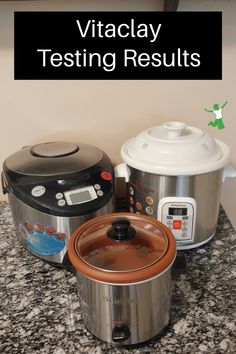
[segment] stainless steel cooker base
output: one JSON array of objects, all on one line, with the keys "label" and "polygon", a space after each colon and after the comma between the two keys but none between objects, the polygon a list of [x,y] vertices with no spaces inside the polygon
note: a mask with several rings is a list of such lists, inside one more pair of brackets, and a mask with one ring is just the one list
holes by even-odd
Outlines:
[{"label": "stainless steel cooker base", "polygon": [[78,291],[82,316],[85,327],[96,337],[111,344],[119,346],[136,345],[148,341],[160,334],[169,322],[171,306],[171,266],[158,276],[148,281],[133,284],[113,285],[92,280],[77,272],[78,286]]},{"label": "stainless steel cooker base", "polygon": [[[131,349],[131,350],[134,349],[144,346],[142,345],[147,345],[151,342],[155,340],[158,341],[165,333],[170,323],[170,320],[163,329],[156,335],[149,339],[142,342],[137,343],[133,344],[121,344],[113,342],[109,342],[109,345],[111,345],[117,348]],[[102,342],[103,343],[108,343],[107,341],[100,338],[90,332],[94,338]],[[90,330],[85,326],[88,331]]]}]

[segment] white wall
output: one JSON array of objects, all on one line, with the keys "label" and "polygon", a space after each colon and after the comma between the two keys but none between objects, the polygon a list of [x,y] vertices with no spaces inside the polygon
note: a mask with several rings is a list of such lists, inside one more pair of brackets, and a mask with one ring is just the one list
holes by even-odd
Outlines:
[{"label": "white wall", "polygon": [[[236,24],[235,20],[236,6],[236,1],[214,0],[180,0],[180,10],[223,10],[223,81],[213,81],[13,81],[13,11],[18,10],[160,10],[162,6],[162,1],[147,0],[99,1],[64,0],[62,1],[18,1],[14,2],[0,1],[0,114],[1,120],[0,139],[1,143],[0,156],[0,164],[9,155],[25,145],[46,141],[59,140],[73,140],[91,143],[102,148],[110,155],[114,162],[120,162],[119,150],[122,143],[143,129],[168,120],[181,120],[204,129],[217,138],[221,139],[230,146],[232,153],[232,162],[236,167],[236,120],[234,116],[236,97],[235,85],[236,81]],[[227,99],[229,103],[224,112],[224,119],[226,127],[222,132],[207,126],[210,116],[203,111],[203,107],[209,107],[215,102],[223,103]],[[223,189],[222,201],[225,208],[232,221],[236,225],[235,203],[236,197],[236,179],[227,180]]]}]

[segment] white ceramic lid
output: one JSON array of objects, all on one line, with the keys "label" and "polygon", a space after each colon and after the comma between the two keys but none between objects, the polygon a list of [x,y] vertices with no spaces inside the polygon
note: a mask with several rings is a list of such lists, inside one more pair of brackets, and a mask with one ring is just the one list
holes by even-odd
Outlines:
[{"label": "white ceramic lid", "polygon": [[123,144],[121,151],[122,158],[127,165],[146,172],[165,175],[194,175],[214,171],[223,168],[229,161],[229,149],[227,145],[212,137],[207,133],[195,127],[189,126],[182,122],[168,122],[160,126],[155,126],[140,133],[139,135]]}]

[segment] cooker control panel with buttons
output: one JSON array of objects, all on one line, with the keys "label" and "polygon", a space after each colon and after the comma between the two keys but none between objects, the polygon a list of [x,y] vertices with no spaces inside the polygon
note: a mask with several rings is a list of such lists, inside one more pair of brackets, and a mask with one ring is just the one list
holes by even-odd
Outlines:
[{"label": "cooker control panel with buttons", "polygon": [[172,232],[176,239],[177,243],[186,243],[194,242],[194,234],[196,218],[197,207],[196,202],[193,198],[185,197],[165,197],[160,200],[158,206],[158,214],[157,219],[164,223]]},{"label": "cooker control panel with buttons", "polygon": [[156,209],[157,211],[157,198],[155,198],[155,194],[154,191],[148,190],[145,188],[134,183],[130,182],[128,188],[128,195],[129,211],[133,213],[140,214],[145,214],[150,216],[154,216],[155,212]]},{"label": "cooker control panel with buttons", "polygon": [[105,170],[97,167],[93,170],[91,169],[88,174],[87,172],[81,173],[75,177],[72,176],[58,179],[56,178],[44,177],[43,183],[32,183],[34,178],[32,176],[32,182],[27,184],[20,184],[14,187],[14,191],[17,197],[23,201],[27,201],[27,204],[45,212],[45,207],[46,207],[57,214],[63,216],[68,213],[70,216],[90,213],[92,211],[102,208],[110,199],[114,191],[114,183],[113,170]]}]

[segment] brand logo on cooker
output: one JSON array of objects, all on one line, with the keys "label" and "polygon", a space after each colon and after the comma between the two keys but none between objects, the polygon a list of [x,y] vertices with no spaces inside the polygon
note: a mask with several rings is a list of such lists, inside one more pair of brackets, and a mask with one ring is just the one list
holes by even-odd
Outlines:
[{"label": "brand logo on cooker", "polygon": [[124,299],[125,298],[116,299],[107,297],[103,297],[103,301],[104,299],[105,301],[110,303],[119,305],[122,304],[120,305],[127,304],[137,304],[138,302],[138,298]]}]

